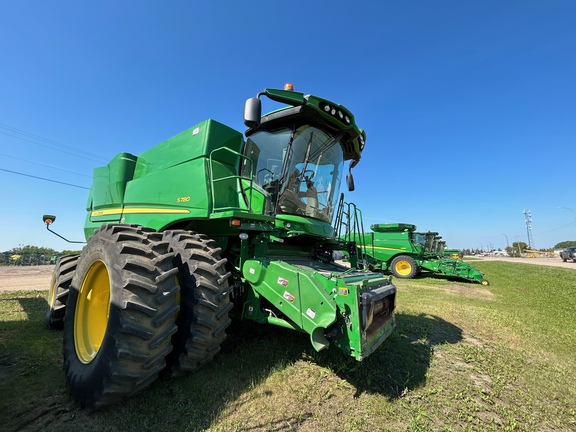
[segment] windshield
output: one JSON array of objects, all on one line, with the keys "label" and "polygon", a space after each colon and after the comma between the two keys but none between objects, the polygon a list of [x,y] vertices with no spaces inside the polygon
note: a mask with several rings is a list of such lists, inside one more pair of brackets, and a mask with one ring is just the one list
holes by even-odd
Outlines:
[{"label": "windshield", "polygon": [[436,251],[436,247],[437,245],[435,241],[435,235],[431,233],[427,233],[426,236],[426,246],[425,251],[428,252],[434,252]]},{"label": "windshield", "polygon": [[424,234],[418,233],[413,233],[412,238],[413,243],[421,247],[421,248],[425,248],[426,244],[426,237]]},{"label": "windshield", "polygon": [[317,128],[306,125],[296,129],[282,129],[274,132],[264,131],[256,132],[248,138],[244,154],[252,160],[254,177],[252,182],[262,189],[267,199],[269,212],[302,215],[330,222],[334,211],[334,197],[339,191],[344,160],[341,145],[337,138]]}]

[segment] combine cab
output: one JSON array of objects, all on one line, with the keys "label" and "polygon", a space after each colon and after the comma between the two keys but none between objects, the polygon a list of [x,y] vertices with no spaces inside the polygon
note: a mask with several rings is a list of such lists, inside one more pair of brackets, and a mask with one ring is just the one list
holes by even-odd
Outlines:
[{"label": "combine cab", "polygon": [[[354,247],[334,236],[335,197],[339,190],[345,161],[351,161],[350,169],[359,162],[366,138],[364,131],[358,128],[351,112],[334,102],[290,90],[267,89],[246,102],[244,120],[248,129],[244,135],[214,120],[206,120],[136,156],[120,152],[108,165],[96,169],[86,208],[85,236],[88,241],[80,256],[65,259],[56,266],[52,306],[47,318],[61,324],[64,312],[64,367],[70,392],[81,405],[94,408],[114,403],[149,386],[163,369],[175,375],[194,371],[211,360],[219,351],[232,317],[293,329],[307,335],[316,351],[333,346],[359,361],[368,356],[382,344],[394,328],[395,288],[382,273],[349,269],[333,262],[332,251]],[[265,96],[285,106],[262,117],[260,98]]]}]

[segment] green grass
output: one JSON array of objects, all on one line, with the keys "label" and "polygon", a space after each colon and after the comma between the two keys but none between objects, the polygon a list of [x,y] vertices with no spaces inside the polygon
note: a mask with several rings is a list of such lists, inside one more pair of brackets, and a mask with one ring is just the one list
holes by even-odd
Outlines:
[{"label": "green grass", "polygon": [[576,314],[576,274],[574,270],[504,262],[475,262],[474,266],[485,272],[491,286],[433,277],[394,281],[398,288],[397,330],[375,353],[360,364],[331,349],[317,354],[310,346],[308,337],[285,329],[233,322],[229,337],[216,359],[198,372],[182,379],[157,381],[150,389],[118,406],[91,413],[80,410],[67,394],[61,366],[61,334],[42,327],[46,292],[23,292],[0,294],[0,430],[12,431],[59,430],[106,431],[204,430],[299,431],[392,431],[576,430],[576,337],[574,321]]}]

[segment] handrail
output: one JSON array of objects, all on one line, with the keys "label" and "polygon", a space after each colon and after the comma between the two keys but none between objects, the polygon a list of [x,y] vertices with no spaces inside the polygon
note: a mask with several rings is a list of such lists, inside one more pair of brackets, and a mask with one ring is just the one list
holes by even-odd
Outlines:
[{"label": "handrail", "polygon": [[[253,179],[253,161],[248,157],[227,147],[221,147],[212,151],[209,156],[210,172],[210,183],[212,203],[212,212],[218,211],[243,210],[240,206],[216,206],[215,187],[215,183],[233,179],[238,179],[238,188],[245,200],[245,203],[249,211],[252,212],[251,203],[252,203]],[[241,174],[230,175],[222,177],[215,178],[214,173],[214,161],[224,163],[223,161],[214,158],[214,154],[221,151],[225,151],[231,153],[238,158],[239,161],[246,160],[250,163],[250,173],[249,177],[242,176]],[[246,196],[244,187],[242,184],[242,180],[247,180],[249,183],[250,192],[249,197]]]}]

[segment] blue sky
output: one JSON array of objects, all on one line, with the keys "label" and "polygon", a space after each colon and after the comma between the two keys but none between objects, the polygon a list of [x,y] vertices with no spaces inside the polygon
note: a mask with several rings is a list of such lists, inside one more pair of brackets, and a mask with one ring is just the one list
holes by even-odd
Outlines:
[{"label": "blue sky", "polygon": [[57,214],[54,229],[72,240],[81,240],[91,171],[122,151],[137,154],[209,117],[242,131],[243,102],[267,87],[278,88],[291,81],[299,91],[324,97],[348,107],[368,136],[362,162],[353,170],[357,190],[345,196],[363,210],[365,227],[373,223],[404,222],[416,224],[420,230],[439,231],[451,248],[498,248],[517,240],[528,242],[523,210],[531,210],[534,247],[541,248],[576,239],[576,51],[576,1],[356,1],[244,1],[194,2],[186,1],[59,1],[0,2],[0,252],[28,244],[61,250],[75,248],[47,232],[42,222],[43,213]]}]

